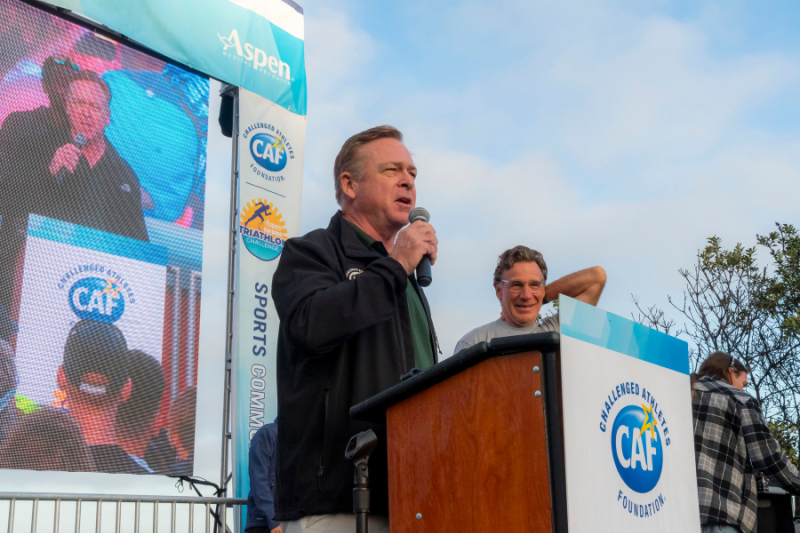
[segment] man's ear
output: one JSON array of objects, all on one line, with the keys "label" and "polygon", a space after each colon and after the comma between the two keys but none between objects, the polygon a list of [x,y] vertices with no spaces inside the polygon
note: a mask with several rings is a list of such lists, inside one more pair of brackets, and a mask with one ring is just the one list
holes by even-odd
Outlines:
[{"label": "man's ear", "polygon": [[358,183],[354,180],[352,175],[348,172],[343,172],[341,175],[341,183],[343,194],[352,200],[355,199],[357,195]]},{"label": "man's ear", "polygon": [[125,384],[122,388],[120,392],[121,395],[119,400],[123,403],[128,400],[131,393],[132,387],[132,383],[130,378],[128,378]]},{"label": "man's ear", "polygon": [[498,300],[502,301],[502,282],[496,282],[495,281],[494,286]]}]

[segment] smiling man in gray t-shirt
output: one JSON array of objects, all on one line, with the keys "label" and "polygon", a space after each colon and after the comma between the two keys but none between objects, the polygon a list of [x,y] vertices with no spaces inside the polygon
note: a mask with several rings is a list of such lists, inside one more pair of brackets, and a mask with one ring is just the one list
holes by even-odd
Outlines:
[{"label": "smiling man in gray t-shirt", "polygon": [[464,335],[456,346],[454,354],[483,341],[489,341],[494,338],[552,331],[559,331],[559,314],[550,315],[540,320],[539,316],[542,305],[562,294],[592,305],[596,305],[603,290],[606,280],[605,270],[598,266],[588,268],[566,276],[547,284],[547,267],[542,255],[536,251],[521,245],[505,251],[499,257],[494,276],[494,287],[502,309],[500,319],[477,328]]}]

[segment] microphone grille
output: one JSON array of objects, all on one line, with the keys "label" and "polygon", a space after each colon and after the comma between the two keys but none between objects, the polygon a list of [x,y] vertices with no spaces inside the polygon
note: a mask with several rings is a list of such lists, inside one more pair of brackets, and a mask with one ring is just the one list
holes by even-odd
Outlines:
[{"label": "microphone grille", "polygon": [[87,139],[83,133],[78,133],[75,137],[73,143],[73,144],[79,148],[81,148],[85,146],[87,142]]},{"label": "microphone grille", "polygon": [[429,222],[430,218],[429,212],[425,209],[421,207],[416,207],[410,212],[409,217],[409,224],[419,220],[426,222]]}]

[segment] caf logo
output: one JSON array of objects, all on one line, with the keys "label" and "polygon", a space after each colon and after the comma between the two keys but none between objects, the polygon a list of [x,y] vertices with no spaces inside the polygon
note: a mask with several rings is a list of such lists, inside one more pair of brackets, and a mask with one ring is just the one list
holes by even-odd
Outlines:
[{"label": "caf logo", "polygon": [[68,301],[73,312],[81,319],[89,319],[109,323],[113,323],[120,319],[125,310],[125,300],[122,294],[122,288],[117,281],[105,278],[90,277],[81,279],[72,285],[68,293]]},{"label": "caf logo", "polygon": [[279,172],[285,168],[287,163],[287,150],[282,138],[271,133],[267,132],[261,132],[252,136],[250,143],[250,148],[251,154],[258,165],[270,172]]},{"label": "caf logo", "polygon": [[612,426],[611,439],[612,456],[618,472],[625,484],[633,491],[644,494],[652,490],[658,482],[661,476],[663,465],[663,438],[659,430],[655,410],[646,404],[639,405],[629,405],[621,409],[617,415]]}]

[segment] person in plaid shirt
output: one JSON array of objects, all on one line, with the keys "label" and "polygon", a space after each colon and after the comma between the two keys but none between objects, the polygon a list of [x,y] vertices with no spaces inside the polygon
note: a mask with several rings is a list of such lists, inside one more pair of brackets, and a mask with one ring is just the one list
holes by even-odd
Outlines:
[{"label": "person in plaid shirt", "polygon": [[747,384],[747,368],[729,354],[717,351],[704,361],[697,374],[692,374],[694,433],[700,512],[703,533],[752,533],[756,532],[757,496],[754,469],[773,476],[782,487],[791,493],[800,492],[800,473],[782,452],[780,446],[769,430],[758,402],[743,390]]}]

